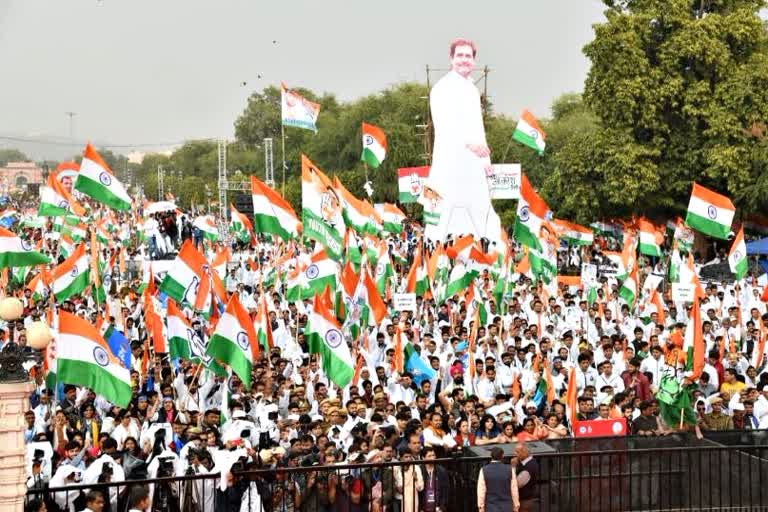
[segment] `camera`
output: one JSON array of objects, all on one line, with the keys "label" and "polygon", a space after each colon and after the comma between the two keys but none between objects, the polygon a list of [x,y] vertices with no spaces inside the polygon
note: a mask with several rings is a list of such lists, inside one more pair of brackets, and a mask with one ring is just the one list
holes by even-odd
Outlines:
[{"label": "camera", "polygon": [[240,436],[242,438],[250,438],[251,434],[251,433],[250,429],[245,429],[241,431]]},{"label": "camera", "polygon": [[157,476],[158,478],[163,477],[173,476],[175,473],[175,469],[174,458],[170,457],[159,458],[159,464],[156,477]]}]

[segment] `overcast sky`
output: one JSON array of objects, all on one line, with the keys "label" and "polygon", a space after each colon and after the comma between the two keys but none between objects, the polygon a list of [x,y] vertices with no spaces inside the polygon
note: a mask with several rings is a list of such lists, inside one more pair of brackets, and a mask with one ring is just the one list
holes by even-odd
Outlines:
[{"label": "overcast sky", "polygon": [[449,41],[458,35],[476,40],[479,52],[477,64],[490,66],[489,94],[497,110],[516,117],[521,108],[530,108],[536,116],[547,116],[552,99],[564,92],[580,91],[589,66],[581,48],[593,37],[592,24],[603,20],[600,0],[491,0],[487,1],[421,0],[391,0],[383,2],[295,0],[291,1],[227,0],[0,0],[0,135],[68,136],[68,111],[75,111],[74,137],[118,144],[160,144],[194,138],[233,137],[233,124],[251,92],[279,82],[335,93],[342,100],[354,99],[402,81],[425,81],[425,65],[446,67]]}]

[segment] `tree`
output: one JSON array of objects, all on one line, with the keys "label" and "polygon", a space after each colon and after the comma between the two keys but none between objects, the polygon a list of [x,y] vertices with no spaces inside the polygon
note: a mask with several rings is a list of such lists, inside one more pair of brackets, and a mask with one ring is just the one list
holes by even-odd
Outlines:
[{"label": "tree", "polygon": [[730,195],[743,211],[753,211],[768,205],[768,149],[763,130],[768,108],[768,35],[758,13],[767,4],[762,0],[605,0],[607,22],[595,26],[595,39],[583,49],[593,63],[585,84],[584,99],[588,108],[597,115],[598,126],[595,130],[573,136],[554,157],[554,171],[547,188],[565,202],[561,207],[570,212],[592,208],[601,213],[626,212],[666,215],[685,209],[693,180]]},{"label": "tree", "polygon": [[21,161],[29,161],[29,158],[25,154],[20,151],[16,149],[0,149],[0,167],[6,166],[8,162]]}]

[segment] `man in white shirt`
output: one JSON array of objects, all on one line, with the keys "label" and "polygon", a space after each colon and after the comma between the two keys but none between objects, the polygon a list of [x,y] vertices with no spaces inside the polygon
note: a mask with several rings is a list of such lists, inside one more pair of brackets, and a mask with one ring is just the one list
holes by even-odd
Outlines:
[{"label": "man in white shirt", "polygon": [[605,386],[611,386],[615,393],[623,392],[625,388],[624,383],[619,374],[613,374],[613,364],[607,360],[599,365],[601,372],[599,376],[597,377],[595,386],[598,391],[602,389]]},{"label": "man in white shirt", "polygon": [[490,152],[486,140],[479,92],[474,84],[471,74],[474,68],[476,53],[475,44],[467,40],[456,40],[450,46],[451,71],[437,82],[430,92],[430,106],[435,132],[432,162],[428,185],[442,197],[442,211],[438,225],[428,225],[425,234],[429,239],[443,241],[449,233],[458,234],[470,233],[479,238],[485,237],[494,241],[500,239],[500,221],[492,206],[486,176],[491,173]]},{"label": "man in white shirt", "polygon": [[650,348],[650,355],[643,360],[640,367],[640,371],[643,373],[650,373],[652,376],[651,389],[654,391],[658,390],[658,386],[662,376],[668,368],[664,360],[662,350],[660,346],[657,345]]},{"label": "man in white shirt", "polygon": [[576,385],[578,394],[581,394],[586,386],[595,386],[596,381],[598,374],[596,370],[590,366],[590,357],[586,354],[583,353],[578,356],[578,365],[575,371]]},{"label": "man in white shirt", "polygon": [[412,377],[409,372],[403,372],[401,376],[397,372],[393,372],[387,387],[387,392],[390,398],[390,402],[394,404],[399,401],[403,401],[408,406],[412,405],[415,401],[415,392],[411,387]]}]

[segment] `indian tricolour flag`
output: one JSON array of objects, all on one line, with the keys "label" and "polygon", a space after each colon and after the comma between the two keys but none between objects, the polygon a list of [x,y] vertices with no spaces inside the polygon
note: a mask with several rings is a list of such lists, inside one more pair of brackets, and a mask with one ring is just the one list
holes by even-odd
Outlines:
[{"label": "indian tricolour flag", "polygon": [[204,216],[198,216],[194,221],[194,226],[200,229],[205,239],[209,240],[214,242],[219,240],[219,232],[217,227],[215,221],[211,215],[206,215]]},{"label": "indian tricolour flag", "polygon": [[251,370],[259,355],[259,348],[253,323],[244,307],[239,303],[238,294],[232,294],[225,311],[217,323],[215,331],[208,344],[206,353],[231,367],[234,373],[238,375],[247,390],[251,388]]},{"label": "indian tricolour flag", "polygon": [[99,202],[117,210],[131,210],[131,199],[123,186],[117,179],[104,161],[92,146],[88,144],[85,149],[80,168],[74,188]]},{"label": "indian tricolour flag", "polygon": [[281,82],[281,101],[282,123],[284,125],[317,131],[316,124],[320,109],[320,105],[306,99],[297,93],[289,89],[285,84]]},{"label": "indian tricolour flag", "polygon": [[522,244],[541,251],[542,249],[539,238],[542,223],[547,217],[549,213],[549,209],[547,205],[538,195],[530,183],[525,173],[521,173],[521,178],[520,197],[517,208],[517,213],[513,230],[513,237]]},{"label": "indian tricolour flag", "polygon": [[72,254],[60,264],[52,270],[52,290],[57,302],[61,302],[72,296],[80,294],[86,289],[90,282],[90,266],[89,257],[85,249],[85,244],[79,244]]},{"label": "indian tricolour flag", "polygon": [[422,188],[429,176],[430,170],[429,166],[418,167],[398,168],[398,183],[399,197],[398,199],[400,203],[413,203],[417,201],[421,194]]},{"label": "indian tricolour flag", "polygon": [[743,278],[746,274],[748,270],[748,263],[743,228],[741,228],[734,239],[729,253],[728,260],[731,271],[737,280]]},{"label": "indian tricolour flag", "polygon": [[190,323],[173,300],[168,300],[166,320],[167,324],[167,336],[171,358],[177,358],[185,360],[192,360],[192,351],[190,345],[194,336],[197,336]]},{"label": "indian tricolour flag", "polygon": [[324,305],[320,296],[315,296],[313,309],[306,330],[306,340],[311,354],[320,354],[323,370],[330,380],[343,390],[352,379],[355,366],[348,346],[340,327],[333,315]]},{"label": "indian tricolour flag", "polygon": [[4,228],[0,227],[0,268],[28,266],[34,266],[40,264],[46,264],[50,262],[49,258],[43,254],[33,249],[33,247],[27,240],[22,240],[12,232]]},{"label": "indian tricolour flag", "polygon": [[334,177],[333,185],[336,192],[342,203],[342,207],[343,217],[347,227],[351,228],[359,234],[372,233],[371,218],[363,201],[357,198],[346,189],[338,178]]},{"label": "indian tricolour flag", "polygon": [[48,178],[45,186],[41,187],[40,192],[40,203],[38,209],[38,216],[60,216],[67,215],[71,209],[75,214],[81,216],[85,214],[83,207],[68,193],[59,180],[56,173],[51,173]]},{"label": "indian tricolour flag", "polygon": [[301,223],[289,203],[275,191],[256,178],[251,175],[251,184],[254,213],[254,228],[257,233],[263,233],[275,235],[286,241],[298,237],[301,227]]},{"label": "indian tricolour flag", "polygon": [[325,247],[330,257],[338,261],[342,259],[342,240],[346,229],[342,209],[342,201],[327,176],[304,155],[302,155],[302,225],[304,237],[313,239]]},{"label": "indian tricolour flag", "polygon": [[398,234],[402,232],[403,226],[406,216],[395,204],[385,203],[375,204],[374,208],[381,218],[383,223],[383,230],[389,233]]},{"label": "indian tricolour flag", "polygon": [[568,221],[558,219],[553,221],[553,224],[559,238],[566,241],[570,245],[591,245],[594,240],[594,235],[591,229],[585,227]]},{"label": "indian tricolour flag", "polygon": [[648,256],[659,257],[661,256],[661,246],[663,243],[663,231],[645,218],[640,218],[637,225],[639,232],[639,242],[638,249],[640,253]]},{"label": "indian tricolour flag", "polygon": [[537,121],[531,113],[527,110],[523,110],[521,117],[513,134],[513,139],[543,154],[546,145],[545,140],[545,135],[543,131],[539,126]]},{"label": "indian tricolour flag", "polygon": [[237,238],[243,242],[249,242],[253,236],[253,228],[251,222],[248,217],[241,213],[232,205],[230,205],[231,220],[230,223],[230,232],[234,233],[237,237]]},{"label": "indian tricolour flag", "polygon": [[619,297],[631,308],[633,307],[638,296],[638,292],[637,269],[635,268],[624,281],[618,293]]},{"label": "indian tricolour flag", "polygon": [[84,319],[64,311],[59,311],[59,334],[56,349],[56,373],[58,382],[87,387],[113,404],[125,408],[132,400],[132,393],[130,373],[112,353],[109,347],[96,328]]},{"label": "indian tricolour flag", "polygon": [[421,248],[418,248],[414,256],[413,262],[406,278],[406,293],[414,293],[418,296],[423,296],[426,291],[429,290],[429,278],[423,256],[423,252]]},{"label": "indian tricolour flag", "polygon": [[362,122],[362,151],[361,160],[365,162],[373,168],[378,168],[382,161],[386,158],[387,142],[384,132],[378,127]]},{"label": "indian tricolour flag", "polygon": [[451,297],[456,294],[461,294],[474,280],[478,273],[476,270],[472,270],[464,264],[458,261],[451,271],[449,276],[447,285],[444,293],[445,297]]},{"label": "indian tricolour flag", "polygon": [[197,295],[203,280],[209,279],[210,267],[203,255],[196,249],[191,241],[187,240],[180,249],[173,264],[165,276],[159,288],[164,293],[178,303],[192,306],[196,303]]},{"label": "indian tricolour flag", "polygon": [[735,207],[728,197],[718,194],[694,182],[685,223],[689,226],[703,233],[716,238],[727,239],[735,212]]},{"label": "indian tricolour flag", "polygon": [[387,280],[394,276],[395,274],[386,243],[383,243],[378,246],[374,272],[375,273],[374,278],[376,282],[376,288],[380,294],[385,294],[386,288]]},{"label": "indian tricolour flag", "polygon": [[287,287],[286,296],[286,300],[291,301],[299,300],[307,298],[311,298],[318,294],[322,293],[326,286],[330,288],[331,292],[335,294],[337,276],[339,268],[337,263],[333,260],[329,258],[324,250],[320,250],[312,255],[310,261],[303,269],[300,274],[296,275]]}]

